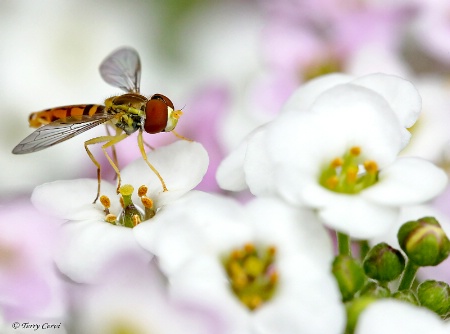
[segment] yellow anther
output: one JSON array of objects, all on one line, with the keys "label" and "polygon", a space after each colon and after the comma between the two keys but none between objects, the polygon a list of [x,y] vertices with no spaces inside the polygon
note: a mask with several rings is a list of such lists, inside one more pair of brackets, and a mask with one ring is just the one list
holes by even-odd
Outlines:
[{"label": "yellow anther", "polygon": [[332,159],[331,166],[333,168],[341,167],[343,164],[343,159],[339,157],[338,157],[333,160]]},{"label": "yellow anther", "polygon": [[335,189],[339,182],[339,180],[337,176],[330,176],[326,181],[326,187],[329,189]]},{"label": "yellow anther", "polygon": [[111,202],[109,198],[110,197],[108,197],[104,195],[102,195],[99,199],[101,204],[106,208],[104,209],[106,209],[110,208],[111,204]]},{"label": "yellow anther", "polygon": [[111,214],[107,214],[105,217],[105,221],[112,224],[115,224],[116,222],[117,217],[115,215]]},{"label": "yellow anther", "polygon": [[125,184],[119,188],[119,191],[122,196],[131,196],[134,190],[133,186],[128,184]]},{"label": "yellow anther", "polygon": [[270,256],[274,256],[276,254],[277,250],[275,246],[269,246],[267,249],[268,253]]},{"label": "yellow anther", "polygon": [[141,219],[140,219],[139,215],[135,214],[137,215],[133,215],[132,220],[133,226],[136,226],[141,223]]},{"label": "yellow anther", "polygon": [[262,298],[258,295],[253,295],[251,296],[246,297],[248,298],[243,298],[247,301],[245,302],[244,302],[252,311],[262,305],[263,302]]},{"label": "yellow anther", "polygon": [[269,279],[271,284],[273,285],[277,283],[278,283],[279,277],[278,273],[275,270],[272,274],[271,272]]},{"label": "yellow anther", "polygon": [[230,258],[233,259],[237,260],[242,259],[245,255],[242,250],[238,249],[236,249],[232,251]]},{"label": "yellow anther", "polygon": [[350,149],[350,154],[354,156],[359,156],[361,152],[361,148],[357,146],[355,146]]},{"label": "yellow anther", "polygon": [[244,245],[244,249],[246,253],[253,253],[255,251],[255,247],[254,244],[250,243],[248,243]]},{"label": "yellow anther", "polygon": [[122,197],[119,197],[119,200],[122,208],[124,208],[124,201]]},{"label": "yellow anther", "polygon": [[148,187],[145,185],[141,185],[138,190],[138,196],[141,197],[146,195],[148,190]]},{"label": "yellow anther", "polygon": [[368,160],[364,162],[364,167],[367,173],[374,174],[378,172],[378,167],[376,162],[372,160]]},{"label": "yellow anther", "polygon": [[141,199],[141,201],[144,206],[144,207],[149,209],[153,208],[153,203],[152,199],[151,199],[146,196],[142,196]]}]

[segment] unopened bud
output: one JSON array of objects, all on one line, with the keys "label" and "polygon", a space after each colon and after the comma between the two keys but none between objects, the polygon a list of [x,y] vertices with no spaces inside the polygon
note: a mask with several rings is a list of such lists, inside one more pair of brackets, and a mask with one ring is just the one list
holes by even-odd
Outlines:
[{"label": "unopened bud", "polygon": [[405,260],[400,251],[395,249],[384,243],[380,243],[373,247],[366,256],[363,262],[363,268],[368,277],[381,282],[389,282],[397,278],[403,271],[405,267]]},{"label": "unopened bud", "polygon": [[450,252],[450,241],[436,219],[432,217],[425,217],[415,221],[411,221],[404,224],[400,229],[398,233],[398,240],[401,247],[411,261],[418,266],[435,266],[437,265],[447,258]]},{"label": "unopened bud", "polygon": [[421,305],[426,307],[436,313],[442,317],[444,317],[449,314],[450,310],[450,288],[448,284],[444,282],[437,281],[431,280],[427,280],[419,285],[417,292],[419,300]]},{"label": "unopened bud", "polygon": [[357,261],[351,257],[346,255],[338,255],[333,262],[332,271],[336,279],[344,301],[352,299],[356,292],[358,292],[363,286],[365,282],[365,277],[363,269]]}]

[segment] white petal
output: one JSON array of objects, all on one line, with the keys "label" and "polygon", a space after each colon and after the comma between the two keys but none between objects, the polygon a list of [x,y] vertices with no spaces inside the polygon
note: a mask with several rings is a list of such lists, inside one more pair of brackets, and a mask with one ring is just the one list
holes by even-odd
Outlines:
[{"label": "white petal", "polygon": [[[209,162],[208,154],[202,145],[196,142],[189,142],[184,140],[180,140],[171,144],[147,153],[149,162],[158,170],[166,185],[169,191],[163,193],[161,183],[155,174],[148,166],[143,159],[139,159],[129,165],[121,171],[122,179],[122,184],[131,184],[136,187],[143,185],[147,186],[149,190],[147,196],[153,199],[158,207],[181,196],[199,184],[207,170]],[[134,200],[139,204],[139,199],[135,192]]]},{"label": "white petal", "polygon": [[[66,180],[56,181],[44,184],[35,188],[31,197],[32,204],[42,212],[62,219],[73,220],[98,219],[103,221],[104,217],[103,206],[98,202],[94,205],[92,203],[97,193],[97,180],[91,179],[76,179],[74,180]],[[102,181],[101,186],[101,194],[107,195],[111,200],[116,197],[116,191],[114,186],[107,182]],[[119,205],[118,201],[112,201],[111,206],[111,212],[119,212]]]},{"label": "white petal", "polygon": [[319,215],[323,220],[326,225],[336,230],[347,234],[356,239],[369,239],[380,235],[386,232],[392,224],[396,222],[399,213],[398,209],[370,203],[359,196],[355,195],[348,195],[336,194],[331,202],[327,203],[323,208],[319,209]]},{"label": "white petal", "polygon": [[251,193],[257,196],[269,196],[274,194],[276,185],[275,182],[275,166],[268,155],[266,140],[267,135],[265,131],[257,131],[249,139],[245,159],[244,170],[245,178]]},{"label": "white petal", "polygon": [[328,267],[317,266],[315,259],[305,254],[298,253],[282,257],[278,264],[280,281],[275,296],[258,310],[254,312],[254,324],[261,331],[257,333],[308,333],[312,334],[327,333],[342,333],[345,323],[345,309],[341,301],[341,297],[335,280]]},{"label": "white petal", "polygon": [[244,162],[248,144],[247,140],[244,140],[241,144],[226,157],[220,164],[217,170],[216,175],[216,179],[220,187],[225,190],[236,191],[241,191],[247,189],[247,184],[245,179],[244,168]]},{"label": "white petal", "polygon": [[374,201],[379,204],[395,206],[400,205],[409,205],[422,203],[431,199],[443,191],[447,184],[447,177],[444,171],[427,161],[419,158],[400,158],[394,163],[380,171],[378,183],[365,190],[361,195],[365,198]]},{"label": "white petal", "polygon": [[[403,147],[410,135],[406,139],[403,132],[407,132],[401,125],[396,115],[390,107],[386,100],[372,90],[359,86],[350,84],[336,86],[328,90],[319,96],[311,108],[312,112],[325,114],[328,120],[322,122],[325,129],[323,135],[328,137],[330,142],[335,141],[345,140],[348,146],[360,146],[367,158],[373,159],[383,166],[386,162],[386,159],[391,161]],[[386,153],[390,156],[385,157]]]},{"label": "white petal", "polygon": [[366,87],[375,91],[383,97],[388,103],[399,119],[403,127],[408,128],[412,126],[416,122],[421,110],[421,98],[417,90],[411,82],[396,76],[380,73],[376,73],[358,78],[352,81],[352,83]]},{"label": "white petal", "polygon": [[163,208],[150,220],[144,222],[133,229],[137,241],[146,249],[158,256],[160,261],[162,270],[167,274],[174,272],[185,262],[201,253],[221,252],[224,250],[244,244],[251,238],[252,232],[250,228],[244,224],[242,205],[232,199],[197,191],[193,191],[176,201]]},{"label": "white petal", "polygon": [[64,237],[62,238],[60,250],[56,255],[55,260],[58,267],[62,272],[73,280],[82,283],[95,281],[96,276],[105,264],[122,252],[132,252],[141,256],[147,256],[149,260],[153,256],[140,247],[137,243],[133,234],[132,229],[120,226],[113,225],[103,221],[73,221],[65,223],[62,227]]},{"label": "white petal", "polygon": [[311,254],[315,259],[317,263],[322,262],[328,268],[333,258],[333,246],[328,232],[319,221],[312,210],[302,209],[288,205],[278,199],[270,198],[257,198],[246,205],[246,209],[253,218],[246,221],[255,229],[255,238],[262,244],[272,244],[279,245],[277,253],[281,257],[294,253]]},{"label": "white petal", "polygon": [[334,87],[335,85],[347,83],[353,79],[353,76],[341,73],[335,73],[327,75],[321,76],[309,81],[296,90],[291,96],[288,100],[283,107],[282,112],[290,110],[307,110],[321,93],[330,88]]},{"label": "white petal", "polygon": [[401,333],[416,334],[430,333],[431,334],[442,334],[449,333],[450,328],[449,324],[446,325],[436,314],[425,308],[412,305],[408,303],[391,299],[385,299],[375,302],[368,306],[361,314],[358,320],[358,324],[356,329],[355,334],[397,334]]}]

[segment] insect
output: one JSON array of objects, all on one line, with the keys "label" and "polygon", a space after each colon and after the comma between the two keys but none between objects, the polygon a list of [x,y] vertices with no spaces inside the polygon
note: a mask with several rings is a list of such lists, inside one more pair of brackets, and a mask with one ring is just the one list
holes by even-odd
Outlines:
[{"label": "insect", "polygon": [[141,67],[139,55],[133,48],[123,47],[110,54],[100,65],[100,73],[105,82],[126,92],[125,94],[114,96],[105,100],[104,105],[90,104],[63,106],[32,113],[29,117],[29,125],[38,128],[18,144],[13,150],[12,154],[25,154],[39,151],[65,141],[101,124],[105,124],[115,129],[115,134],[111,135],[107,129],[107,135],[93,138],[83,143],[87,153],[97,168],[98,189],[94,204],[100,196],[101,166],[89,149],[90,145],[104,143],[101,147],[106,157],[118,176],[118,190],[121,184],[120,172],[116,162],[109,156],[106,149],[115,145],[138,130],[137,142],[143,159],[160,180],[164,192],[168,190],[162,177],[154,166],[149,162],[144,148],[143,131],[152,134],[163,132],[172,132],[179,138],[186,139],[174,131],[179,118],[182,114],[181,110],[175,110],[172,100],[161,94],[155,94],[148,98],[140,94],[140,87]]}]

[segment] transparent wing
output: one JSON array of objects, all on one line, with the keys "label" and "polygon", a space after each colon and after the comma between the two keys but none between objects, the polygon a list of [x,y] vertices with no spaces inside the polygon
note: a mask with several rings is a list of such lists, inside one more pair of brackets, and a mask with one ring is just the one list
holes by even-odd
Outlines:
[{"label": "transparent wing", "polygon": [[101,124],[110,120],[116,115],[104,114],[90,116],[88,115],[73,116],[62,119],[59,119],[49,124],[43,126],[37,129],[27,137],[20,142],[13,150],[12,153],[17,154],[24,154],[39,151],[67,140],[77,135]]},{"label": "transparent wing", "polygon": [[102,77],[106,82],[127,92],[139,93],[140,87],[141,67],[139,55],[136,50],[128,47],[124,47],[117,50],[110,54],[100,65],[100,73]]}]

